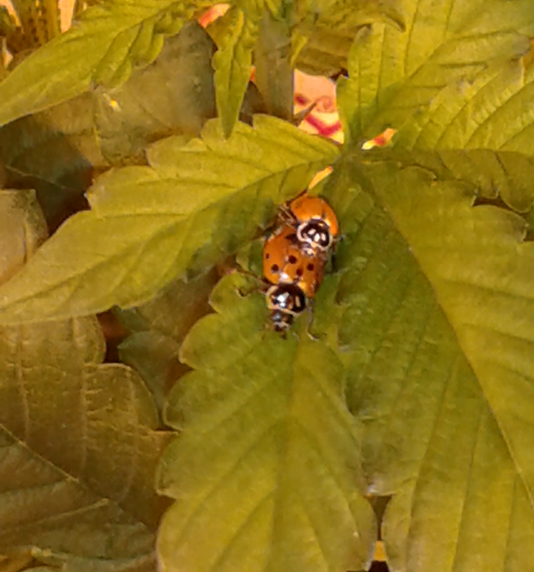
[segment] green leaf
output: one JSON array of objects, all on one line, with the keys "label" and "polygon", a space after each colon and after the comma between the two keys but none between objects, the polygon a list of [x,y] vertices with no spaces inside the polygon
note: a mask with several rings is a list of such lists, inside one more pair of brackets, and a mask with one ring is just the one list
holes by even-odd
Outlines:
[{"label": "green leaf", "polygon": [[381,21],[390,22],[400,29],[404,29],[404,8],[398,0],[313,0],[301,3],[303,4],[297,7],[297,11],[302,10],[301,6],[307,7],[308,16],[312,16],[320,23],[330,23],[333,27],[342,28],[345,26],[360,26],[374,22]]},{"label": "green leaf", "polygon": [[264,301],[258,293],[242,298],[236,290],[248,282],[237,274],[224,278],[213,293],[212,304],[217,313],[202,319],[193,329],[182,347],[181,359],[196,370],[183,378],[170,395],[166,415],[168,424],[182,430],[163,455],[159,473],[159,490],[177,500],[165,515],[159,532],[158,549],[164,569],[184,572],[241,570],[279,572],[301,570],[316,571],[358,569],[368,566],[375,530],[371,507],[357,492],[361,479],[358,457],[359,429],[343,404],[343,367],[334,352],[318,341],[311,341],[305,333],[299,339],[292,333],[286,339],[265,330],[267,315]]},{"label": "green leaf", "polygon": [[507,65],[494,66],[477,76],[473,82],[451,86],[440,93],[425,112],[409,121],[398,137],[397,144],[409,149],[489,149],[501,151],[514,151],[530,157],[534,155],[534,146],[533,142],[534,124],[530,108],[534,91],[534,68],[531,51],[525,58],[511,62]]},{"label": "green leaf", "polygon": [[0,284],[6,282],[21,269],[34,252],[47,238],[46,223],[33,191],[14,191],[0,190],[0,238],[2,245],[0,252]]},{"label": "green leaf", "polygon": [[128,167],[113,171],[99,178],[88,194],[92,210],[79,213],[70,218],[44,246],[21,272],[0,289],[1,322],[14,323],[82,315],[101,311],[114,305],[133,306],[147,300],[174,278],[204,271],[251,239],[260,227],[264,227],[272,220],[275,205],[294,195],[308,184],[314,173],[335,160],[338,152],[335,144],[306,134],[289,124],[258,115],[253,128],[239,123],[229,141],[224,139],[217,122],[208,122],[203,131],[202,140],[196,139],[184,146],[172,138],[159,142],[149,153],[150,167]]},{"label": "green leaf", "polygon": [[387,126],[398,128],[414,114],[429,105],[438,94],[449,85],[457,85],[460,89],[490,65],[518,59],[529,50],[528,36],[534,35],[534,8],[529,0],[508,1],[498,0],[489,3],[484,0],[473,0],[452,5],[444,0],[410,0],[404,3],[405,32],[380,23],[363,30],[356,38],[349,59],[349,80],[340,79],[338,101],[346,135],[356,144],[362,139],[376,136]]},{"label": "green leaf", "polygon": [[[398,410],[378,411],[384,415],[382,425],[376,437],[386,446],[391,443],[389,433],[382,427],[388,422],[399,431],[415,431],[418,436],[428,430],[427,444],[418,439],[417,453],[409,456],[420,466],[398,490],[387,509],[384,524],[384,532],[389,562],[398,570],[427,571],[430,567],[438,572],[458,571],[473,568],[498,571],[527,569],[530,561],[523,547],[534,540],[534,513],[531,499],[519,475],[502,434],[470,370],[462,357],[452,355],[452,367],[449,376],[434,381],[425,393],[421,392],[421,384],[429,381],[427,377],[404,385],[403,391],[411,392],[414,400],[430,396],[433,402],[439,401],[440,407],[429,415],[417,415],[419,422],[408,425],[403,421],[415,411],[404,399]],[[424,444],[427,449],[421,453]]]},{"label": "green leaf", "polygon": [[119,347],[119,356],[123,362],[135,368],[141,375],[153,393],[160,411],[165,397],[176,380],[190,368],[178,361],[179,348],[188,331],[198,319],[209,312],[208,298],[219,276],[216,270],[186,282],[176,281],[155,296],[152,300],[141,306],[128,310],[116,310],[117,317],[132,333]]},{"label": "green leaf", "polygon": [[217,109],[225,136],[229,137],[238,118],[250,77],[252,66],[252,52],[258,33],[258,23],[250,13],[237,9],[232,12],[233,17],[230,25],[213,59],[213,64],[215,71]]},{"label": "green leaf", "polygon": [[332,76],[347,68],[347,60],[354,37],[362,26],[382,22],[390,26],[396,27],[400,30],[404,30],[404,19],[398,0],[370,1],[323,0],[307,4],[310,11],[308,15],[296,28],[295,33],[307,41],[297,59],[297,67],[308,74]]},{"label": "green leaf", "polygon": [[534,250],[531,242],[524,242],[525,220],[507,210],[488,205],[474,206],[474,187],[454,180],[438,181],[422,168],[375,164],[360,167],[355,161],[350,179],[362,181],[387,210],[389,218],[379,205],[369,208],[369,195],[359,192],[360,225],[340,248],[339,263],[346,268],[337,296],[346,309],[339,336],[347,350],[349,400],[353,413],[364,422],[363,463],[372,491],[379,495],[393,495],[385,515],[383,532],[390,565],[396,570],[454,572],[467,569],[518,570],[529,565],[529,554],[519,547],[534,539],[534,458],[532,451],[534,402],[530,388],[534,333],[534,297],[531,292]]},{"label": "green leaf", "polygon": [[104,569],[143,570],[154,565],[154,531],[162,508],[152,489],[153,472],[162,442],[155,430],[157,417],[150,394],[138,376],[123,365],[97,365],[103,357],[104,343],[96,319],[81,319],[73,321],[0,328],[1,361],[0,376],[0,447],[4,451],[0,468],[0,481],[2,485],[0,520],[0,550],[31,546],[37,555],[45,553],[57,563],[79,562],[80,567],[98,563]]},{"label": "green leaf", "polygon": [[260,91],[268,114],[284,119],[289,120],[293,118],[293,77],[291,25],[284,19],[275,17],[267,10],[260,21],[258,40],[254,52],[255,74],[255,83]]},{"label": "green leaf", "polygon": [[145,147],[156,139],[173,134],[199,135],[203,122],[216,115],[211,61],[213,44],[203,29],[196,22],[184,26],[177,36],[169,40],[155,62],[142,70],[136,70],[124,86],[110,90],[100,89],[95,93],[82,95],[38,114],[15,121],[0,130],[0,153],[4,161],[7,176],[3,186],[35,189],[50,228],[54,230],[72,213],[87,207],[83,194],[89,186],[94,172],[113,164],[132,162],[145,162]]},{"label": "green leaf", "polygon": [[[156,432],[157,415],[151,396],[139,377],[126,366],[115,364],[100,365],[106,348],[97,319],[92,318],[0,328],[0,507],[0,553],[30,549],[35,558],[69,569],[86,569],[145,572],[155,569],[154,532],[161,514],[162,505],[152,487],[155,463],[163,444],[163,434]],[[32,200],[32,193],[3,191],[0,196],[4,207],[11,201],[10,208],[1,210],[4,224],[0,226],[0,252],[9,252],[14,243],[13,226],[19,225],[18,235],[24,235],[26,250],[1,260],[0,274],[8,273],[35,250],[44,227],[42,216]]]},{"label": "green leaf", "polygon": [[144,162],[145,146],[163,137],[174,135],[198,136],[205,121],[216,116],[213,72],[211,61],[214,49],[213,43],[203,28],[196,21],[185,25],[176,36],[167,41],[161,53],[151,65],[141,70],[136,70],[124,85],[111,89],[100,88],[96,93],[96,123],[99,141],[103,154],[113,164]]},{"label": "green leaf", "polygon": [[296,62],[296,67],[306,73],[313,75],[324,75],[329,77],[334,75],[342,70],[347,68],[347,58],[357,29],[336,29],[329,26],[322,27],[318,26],[309,37],[303,36],[306,42],[299,53]]},{"label": "green leaf", "polygon": [[[529,490],[534,490],[534,458],[525,446],[531,426],[520,421],[529,405],[534,406],[526,385],[532,365],[528,349],[534,336],[534,320],[529,319],[534,312],[534,298],[530,286],[534,271],[532,242],[523,242],[527,223],[520,217],[503,209],[483,205],[473,208],[474,190],[459,183],[439,183],[415,167],[400,172],[388,171],[389,183],[376,185],[401,232],[409,242],[423,270],[427,276],[492,409],[510,447],[514,459]],[[435,225],[425,224],[434,214]],[[394,179],[395,193],[390,191]],[[511,391],[516,399],[509,399]],[[493,336],[494,344],[488,343]]]},{"label": "green leaf", "polygon": [[175,280],[167,287],[156,294],[151,300],[140,306],[126,310],[116,309],[115,314],[128,330],[135,332],[157,331],[179,343],[181,343],[194,323],[209,311],[208,297],[219,278],[219,274],[215,268],[211,271],[186,282],[181,280]]},{"label": "green leaf", "polygon": [[152,393],[159,412],[161,413],[166,395],[174,384],[189,369],[178,361],[179,344],[175,340],[157,331],[149,331],[135,332],[119,345],[119,357],[122,362],[136,370],[143,379]]},{"label": "green leaf", "polygon": [[103,168],[106,164],[97,145],[94,117],[94,100],[92,95],[85,94],[39,114],[23,118],[0,129],[0,154],[3,160],[6,174],[5,187],[34,189],[49,225],[53,229],[57,228],[61,222],[75,211],[86,206],[83,194],[89,186],[94,168]]},{"label": "green leaf", "polygon": [[186,4],[168,0],[161,1],[151,0],[141,3],[134,0],[117,0],[89,7],[81,16],[79,22],[68,31],[37,50],[21,63],[0,85],[0,126],[28,114],[38,112],[82,93],[88,89],[92,82],[108,85],[122,84],[130,74],[132,66],[152,62],[162,48],[164,36],[176,34],[187,19],[202,6],[210,6],[209,2],[195,1]]},{"label": "green leaf", "polygon": [[531,211],[534,201],[534,191],[532,184],[534,173],[534,160],[529,156],[519,152],[499,151],[484,148],[476,149],[442,149],[434,151],[417,149],[406,151],[397,147],[392,150],[377,150],[366,154],[367,159],[399,161],[404,167],[411,166],[422,167],[430,171],[441,180],[453,179],[476,186],[477,201],[498,201],[518,213],[526,214]]}]

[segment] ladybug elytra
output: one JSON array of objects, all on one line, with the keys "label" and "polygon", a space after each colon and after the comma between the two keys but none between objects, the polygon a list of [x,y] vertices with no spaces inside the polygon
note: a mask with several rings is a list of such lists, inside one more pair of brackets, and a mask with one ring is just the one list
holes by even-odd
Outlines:
[{"label": "ladybug elytra", "polygon": [[323,277],[324,269],[324,257],[314,255],[301,248],[294,228],[289,225],[284,225],[266,241],[263,251],[263,276],[272,284],[296,284],[308,298],[313,298]]}]

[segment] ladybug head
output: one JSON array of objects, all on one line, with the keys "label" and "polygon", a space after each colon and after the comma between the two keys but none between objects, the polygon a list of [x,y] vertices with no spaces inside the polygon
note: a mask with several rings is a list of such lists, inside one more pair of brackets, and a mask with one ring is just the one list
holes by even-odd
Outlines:
[{"label": "ladybug head", "polygon": [[271,313],[271,322],[273,326],[274,331],[285,334],[289,329],[293,323],[294,318],[293,314],[285,313],[279,310],[276,310]]},{"label": "ladybug head", "polygon": [[330,226],[324,220],[318,219],[312,219],[299,225],[297,229],[297,237],[299,241],[319,250],[324,251],[328,250],[333,245],[333,237],[330,231]]}]

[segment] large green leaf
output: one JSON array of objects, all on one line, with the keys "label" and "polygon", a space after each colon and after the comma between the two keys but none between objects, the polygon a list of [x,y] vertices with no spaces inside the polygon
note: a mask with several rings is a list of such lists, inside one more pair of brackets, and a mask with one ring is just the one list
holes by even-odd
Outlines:
[{"label": "large green leaf", "polygon": [[341,114],[347,136],[356,143],[364,137],[375,137],[386,126],[400,127],[408,118],[425,107],[448,85],[456,85],[458,90],[467,89],[471,80],[493,63],[517,59],[529,50],[529,36],[534,35],[534,5],[528,0],[491,0],[471,0],[467,2],[443,0],[408,0],[404,4],[405,32],[383,24],[374,24],[360,33],[355,40],[349,62],[349,80],[341,80],[338,93]]},{"label": "large green leaf", "polygon": [[[476,77],[474,81],[443,90],[426,111],[409,121],[398,138],[397,144],[410,149],[487,149],[512,152],[520,161],[519,152],[531,158],[534,154],[533,134],[534,130],[534,118],[531,107],[534,94],[534,67],[531,52],[524,58],[505,65],[493,66]],[[510,173],[521,169],[521,165],[504,164],[502,169]]]},{"label": "large green leaf", "polygon": [[133,65],[150,62],[157,56],[163,44],[164,36],[176,34],[187,19],[199,8],[209,6],[210,1],[177,2],[173,0],[149,0],[141,3],[136,0],[111,0],[91,7],[81,15],[80,20],[67,32],[43,46],[26,59],[5,79],[0,84],[0,126],[24,115],[37,112],[87,91],[93,81],[99,84],[114,85],[122,83],[128,78]]},{"label": "large green leaf", "polygon": [[441,183],[433,180],[429,173],[415,168],[398,171],[394,169],[382,171],[375,186],[401,232],[412,247],[416,257],[432,285],[438,299],[475,374],[511,450],[512,455],[529,490],[534,492],[534,458],[527,445],[534,436],[534,428],[524,416],[530,407],[534,407],[528,383],[534,362],[529,348],[534,339],[534,294],[530,286],[534,275],[534,248],[531,242],[523,242],[526,232],[525,220],[505,209],[483,205],[473,208],[474,189],[458,182]]},{"label": "large green leaf", "polygon": [[132,334],[118,347],[121,361],[135,368],[142,376],[153,393],[159,409],[163,406],[164,399],[170,389],[179,377],[190,368],[178,361],[179,348],[189,330],[198,319],[209,312],[208,297],[219,276],[215,270],[186,282],[177,280],[144,305],[127,310],[115,310],[119,318]]},{"label": "large green leaf", "polygon": [[223,38],[218,50],[214,57],[213,62],[215,73],[217,108],[224,134],[228,137],[231,133],[238,118],[252,70],[252,52],[258,32],[258,24],[259,14],[254,14],[250,11],[246,12],[237,8],[231,11],[231,19],[227,33]]},{"label": "large green leaf", "polygon": [[[154,534],[163,506],[153,491],[154,468],[163,443],[162,434],[156,432],[157,415],[151,396],[139,377],[125,365],[100,365],[104,355],[104,341],[98,322],[91,318],[0,328],[0,548],[0,552],[30,549],[35,558],[68,570],[134,571],[147,572],[155,570]],[[0,251],[11,254],[1,260],[1,274],[8,274],[11,267],[20,265],[35,250],[44,230],[43,218],[30,193],[1,191]],[[17,225],[25,250],[13,250],[17,234],[12,228]]]},{"label": "large green leaf", "polygon": [[99,88],[96,93],[96,125],[100,146],[105,157],[114,165],[131,162],[144,162],[144,153],[147,145],[163,137],[180,134],[191,137],[198,136],[205,121],[216,116],[213,70],[211,62],[215,46],[205,31],[196,21],[185,25],[175,37],[169,39],[154,62],[144,69],[136,70],[124,85],[111,89]]},{"label": "large green leaf", "polygon": [[164,452],[159,473],[159,490],[177,500],[164,517],[159,533],[158,548],[163,567],[168,571],[192,572],[233,570],[291,572],[298,570],[343,572],[368,566],[375,532],[371,508],[357,491],[362,482],[359,461],[359,433],[357,425],[345,407],[343,397],[343,371],[338,356],[321,342],[311,340],[303,330],[299,339],[294,333],[284,338],[266,328],[268,315],[263,297],[256,293],[243,298],[236,289],[251,286],[243,277],[234,274],[225,278],[212,293],[212,304],[217,313],[200,320],[182,346],[181,359],[197,370],[183,377],[170,395],[166,413],[167,423],[182,431]]},{"label": "large green leaf", "polygon": [[[467,569],[514,571],[529,567],[530,555],[518,546],[534,539],[534,469],[532,412],[534,408],[531,380],[534,332],[534,297],[531,292],[534,250],[530,242],[524,242],[525,220],[507,210],[487,205],[473,207],[475,187],[455,180],[438,181],[422,168],[378,164],[361,166],[340,184],[345,188],[356,180],[363,181],[390,216],[360,190],[351,213],[358,213],[359,227],[340,248],[338,263],[346,269],[337,296],[346,309],[340,328],[340,341],[347,350],[349,400],[353,413],[364,422],[363,462],[372,493],[393,496],[385,515],[384,532],[389,561],[395,570],[454,572]],[[332,195],[334,204],[342,196],[338,188]]]},{"label": "large green leaf", "polygon": [[225,140],[216,121],[207,123],[200,140],[196,139],[184,146],[173,138],[163,140],[149,151],[150,167],[128,167],[112,171],[98,179],[88,194],[91,210],[76,214],[67,221],[18,275],[0,289],[1,322],[10,323],[82,315],[104,310],[114,305],[132,306],[148,299],[175,277],[203,271],[253,237],[259,227],[264,227],[272,220],[275,205],[295,194],[307,184],[315,172],[334,160],[338,152],[335,144],[306,134],[283,121],[259,116],[253,128],[239,123],[229,141]]}]

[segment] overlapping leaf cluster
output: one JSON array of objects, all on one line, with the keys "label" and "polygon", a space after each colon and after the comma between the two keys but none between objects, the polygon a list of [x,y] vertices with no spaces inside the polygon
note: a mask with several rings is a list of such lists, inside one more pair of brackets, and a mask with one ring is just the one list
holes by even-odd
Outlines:
[{"label": "overlapping leaf cluster", "polygon": [[[116,1],[94,5],[68,34],[58,37],[24,61],[0,85],[0,122],[4,123],[82,94],[93,81],[107,85],[83,96],[76,129],[70,101],[66,120],[59,107],[6,126],[4,135],[11,140],[28,130],[4,161],[7,175],[21,185],[31,176],[42,197],[50,197],[49,226],[61,186],[79,197],[85,183],[69,177],[128,163],[97,178],[87,194],[89,210],[74,215],[18,270],[47,233],[29,194],[6,192],[5,251],[15,254],[1,266],[0,315],[3,324],[0,433],[3,445],[0,549],[30,546],[38,560],[76,570],[95,565],[128,570],[155,570],[154,538],[161,510],[151,484],[162,438],[156,430],[161,419],[176,432],[160,460],[156,489],[174,500],[159,526],[157,552],[161,568],[172,571],[339,571],[367,569],[377,535],[374,516],[365,497],[391,497],[380,525],[390,568],[409,572],[483,570],[514,572],[529,569],[534,538],[533,373],[534,317],[532,223],[532,111],[534,6],[530,0],[407,0],[402,2],[233,3],[213,34],[219,46],[209,70],[214,47],[198,27],[189,26],[167,44],[161,57],[120,87],[133,65],[153,60],[166,36],[175,34],[203,4]],[[280,204],[306,186],[315,172],[330,163],[335,171],[322,189],[338,214],[344,237],[310,315],[303,316],[285,340],[267,329],[268,315],[255,281],[234,272],[212,285],[235,264],[226,260],[266,230]],[[317,72],[349,70],[337,87],[347,142],[342,150],[277,119],[257,115],[252,125],[240,123],[254,57],[263,106],[286,117],[292,64]],[[121,358],[142,373],[145,383],[126,365],[102,365],[102,337],[90,315],[116,304],[134,308],[119,314],[134,334],[120,347]],[[35,166],[41,144],[69,137],[68,128],[79,137],[72,156],[82,158],[83,168],[69,171],[64,160]],[[389,126],[397,131],[391,148],[363,152],[360,145]],[[15,510],[17,499],[32,505],[27,515]],[[190,85],[172,75],[176,61]],[[209,291],[212,314],[190,325],[206,312]]]},{"label": "overlapping leaf cluster", "polygon": [[[103,364],[105,343],[96,317],[0,327],[0,407],[0,480],[2,484],[0,503],[0,545],[6,569],[20,569],[34,563],[34,558],[53,567],[85,569],[151,570],[155,568],[154,537],[164,504],[152,489],[153,468],[165,442],[166,435],[157,431],[158,423],[156,407],[141,377],[133,370],[121,364]],[[33,192],[1,191],[0,241],[2,248],[1,274],[3,282],[18,270],[46,236],[45,222]]]}]

